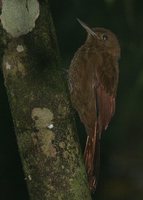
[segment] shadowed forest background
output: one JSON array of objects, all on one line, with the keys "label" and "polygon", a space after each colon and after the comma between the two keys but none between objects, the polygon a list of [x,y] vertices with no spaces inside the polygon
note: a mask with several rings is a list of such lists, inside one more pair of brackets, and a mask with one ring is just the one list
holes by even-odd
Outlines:
[{"label": "shadowed forest background", "polygon": [[[102,26],[110,29],[115,32],[120,41],[121,49],[120,72],[120,76],[117,99],[116,113],[108,129],[102,138],[101,147],[101,167],[99,184],[97,189],[96,200],[143,200],[143,112],[143,33],[143,14],[142,10],[143,4],[143,0],[82,0],[51,0],[51,9],[55,25],[61,54],[62,61],[61,71],[68,67],[75,51],[82,45],[86,38],[86,33],[76,20],[77,17],[84,21],[90,26]],[[0,143],[0,199],[5,200],[28,200],[28,197],[20,160],[18,153],[15,135],[13,130],[13,126],[8,104],[7,98],[3,82],[2,74],[0,74],[0,130],[1,134]],[[65,79],[67,78],[65,74]]]}]

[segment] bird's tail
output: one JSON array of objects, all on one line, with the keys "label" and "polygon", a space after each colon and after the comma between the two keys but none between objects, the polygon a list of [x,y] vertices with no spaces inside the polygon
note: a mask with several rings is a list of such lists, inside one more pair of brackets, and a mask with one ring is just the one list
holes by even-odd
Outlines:
[{"label": "bird's tail", "polygon": [[88,181],[90,190],[93,192],[96,190],[97,182],[99,174],[100,160],[100,141],[98,132],[97,127],[97,125],[96,125],[94,130],[90,130],[93,132],[89,132],[89,136],[88,134],[86,144],[84,152],[84,157],[85,165],[88,177]]}]

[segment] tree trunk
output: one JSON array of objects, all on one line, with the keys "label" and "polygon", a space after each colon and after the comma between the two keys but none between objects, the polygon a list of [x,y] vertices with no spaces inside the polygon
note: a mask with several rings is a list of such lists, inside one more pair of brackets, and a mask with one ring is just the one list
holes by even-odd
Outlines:
[{"label": "tree trunk", "polygon": [[[70,106],[64,81],[64,77],[60,68],[59,55],[55,33],[52,20],[49,9],[47,0],[40,1],[34,0],[25,0],[21,1],[17,0],[3,0],[1,23],[2,24],[1,33],[5,29],[6,31],[1,38],[1,48],[3,43],[6,47],[3,58],[3,70],[4,78],[10,105],[20,154],[31,200],[90,200],[91,198],[87,184],[86,175],[77,137],[75,133],[74,121],[71,112]],[[25,19],[23,11],[19,9],[25,9]],[[20,15],[24,18],[20,22]],[[17,16],[16,20],[13,16]]]}]

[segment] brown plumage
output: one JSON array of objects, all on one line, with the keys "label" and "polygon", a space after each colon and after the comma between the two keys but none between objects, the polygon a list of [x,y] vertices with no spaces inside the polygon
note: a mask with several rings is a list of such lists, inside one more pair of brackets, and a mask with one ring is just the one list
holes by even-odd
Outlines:
[{"label": "brown plumage", "polygon": [[71,97],[72,104],[79,114],[80,118],[84,125],[87,133],[87,139],[85,148],[84,155],[85,164],[88,176],[89,186],[92,191],[96,188],[99,166],[100,140],[102,132],[107,128],[110,121],[115,111],[115,101],[116,93],[118,82],[118,60],[120,56],[120,49],[118,41],[115,35],[109,30],[102,28],[90,28],[85,24],[82,21],[78,20],[80,24],[84,27],[88,34],[87,39],[84,44],[78,50],[75,54],[73,59],[72,59],[69,71],[69,85]]}]

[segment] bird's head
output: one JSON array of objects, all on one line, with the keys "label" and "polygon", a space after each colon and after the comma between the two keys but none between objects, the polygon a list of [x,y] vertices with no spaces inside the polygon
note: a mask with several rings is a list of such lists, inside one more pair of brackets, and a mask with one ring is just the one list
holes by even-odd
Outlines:
[{"label": "bird's head", "polygon": [[91,28],[83,22],[81,20],[77,19],[78,21],[81,25],[87,32],[88,33],[87,42],[90,42],[91,44],[92,45],[99,48],[99,49],[107,51],[118,58],[120,57],[120,48],[118,40],[114,33],[107,29],[100,27],[95,28]]}]

